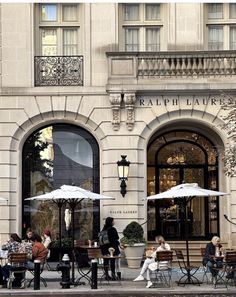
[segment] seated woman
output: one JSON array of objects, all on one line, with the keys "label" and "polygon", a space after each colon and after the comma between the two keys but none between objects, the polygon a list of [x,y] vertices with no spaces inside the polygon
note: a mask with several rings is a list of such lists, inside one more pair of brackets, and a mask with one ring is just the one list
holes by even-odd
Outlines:
[{"label": "seated woman", "polygon": [[52,241],[51,238],[51,234],[50,230],[46,229],[45,228],[43,235],[43,239],[42,239],[43,241],[42,242],[45,247],[46,248],[48,249],[48,253],[47,258],[51,257],[50,256],[50,246]]},{"label": "seated woman", "polygon": [[31,240],[33,242],[32,249],[32,261],[28,261],[27,264],[27,268],[32,270],[33,268],[34,270],[34,260],[40,260],[42,263],[47,257],[48,253],[48,249],[43,245],[41,236],[35,233],[35,234],[32,235]]},{"label": "seated woman", "polygon": [[[24,250],[22,250],[22,245],[21,238],[15,233],[11,233],[10,236],[9,240],[4,244],[2,246],[2,250],[7,250],[9,255],[9,253],[13,253],[24,252]],[[1,285],[4,287],[6,287],[7,281],[9,277],[11,266],[7,264],[5,266],[1,267],[0,277],[1,277],[0,281],[0,285]],[[14,286],[19,287],[21,286],[22,275],[20,273],[15,279]]]},{"label": "seated woman", "polygon": [[202,261],[203,265],[209,267],[209,269],[211,273],[213,278],[215,278],[216,277],[218,273],[217,269],[214,269],[214,267],[218,268],[222,267],[223,263],[221,258],[216,258],[217,253],[219,256],[220,249],[222,246],[220,243],[220,238],[217,236],[213,236],[213,237],[210,243],[207,243],[205,251],[205,254]]},{"label": "seated woman", "polygon": [[150,264],[155,263],[156,253],[156,252],[161,251],[170,250],[170,245],[167,243],[165,241],[163,237],[163,236],[158,235],[160,236],[156,236],[155,241],[157,242],[158,246],[156,249],[154,249],[149,258],[148,256],[147,258],[144,262],[143,266],[138,277],[134,279],[135,282],[144,280],[144,274],[146,271],[147,286],[145,287],[149,288],[152,286],[152,282],[150,280],[150,271],[148,268]]}]

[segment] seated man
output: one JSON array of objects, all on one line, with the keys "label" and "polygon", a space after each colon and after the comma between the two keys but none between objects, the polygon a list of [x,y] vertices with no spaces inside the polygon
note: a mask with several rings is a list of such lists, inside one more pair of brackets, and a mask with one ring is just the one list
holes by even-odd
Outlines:
[{"label": "seated man", "polygon": [[206,246],[205,254],[203,258],[203,265],[209,267],[209,269],[211,273],[213,278],[214,278],[217,276],[218,272],[218,270],[213,268],[220,268],[223,266],[222,259],[216,257],[220,255],[220,249],[222,246],[220,243],[220,238],[217,236],[213,236],[213,237],[210,243],[209,242]]}]

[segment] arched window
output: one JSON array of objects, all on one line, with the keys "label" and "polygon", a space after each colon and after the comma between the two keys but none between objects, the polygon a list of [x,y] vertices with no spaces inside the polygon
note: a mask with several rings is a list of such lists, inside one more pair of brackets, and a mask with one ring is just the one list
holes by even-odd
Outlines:
[{"label": "arched window", "polygon": [[[23,199],[46,193],[58,188],[63,185],[74,185],[99,193],[99,149],[95,138],[83,128],[67,124],[54,124],[43,128],[33,133],[26,141],[23,148],[22,165],[23,170],[22,175],[22,193]],[[26,228],[30,227],[41,235],[44,228],[49,228],[52,232],[54,238],[59,236],[58,210],[56,205],[49,201],[45,202],[34,201],[29,203],[25,201],[22,216],[23,228],[22,232],[24,233]],[[75,212],[75,238],[94,238],[99,231],[99,202],[93,202],[89,200],[83,200],[77,208]],[[63,237],[69,237],[70,229],[66,230],[64,219],[62,221],[62,231]],[[66,210],[64,206],[63,212]]]},{"label": "arched window", "polygon": [[[148,147],[148,176],[147,189],[148,195],[153,195],[164,191],[183,182],[190,183],[197,183],[202,187],[215,190],[218,190],[218,163],[217,152],[213,144],[209,139],[198,133],[185,130],[176,130],[157,136],[153,136]],[[178,205],[174,199],[165,199],[161,200],[148,202],[148,239],[152,240],[156,234],[162,234],[168,239],[179,239],[184,238],[183,229],[181,226],[181,211]],[[218,197],[200,197],[192,200],[186,210],[188,215],[189,229],[189,234],[192,239],[210,238],[219,232],[219,219]]]}]

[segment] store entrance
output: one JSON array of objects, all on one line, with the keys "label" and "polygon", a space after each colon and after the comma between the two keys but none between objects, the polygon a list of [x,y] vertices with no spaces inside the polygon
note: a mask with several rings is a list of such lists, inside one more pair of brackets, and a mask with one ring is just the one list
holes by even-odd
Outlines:
[{"label": "store entrance", "polygon": [[[186,230],[182,224],[182,213],[176,200],[174,199],[164,199],[157,202],[157,221],[160,222],[157,227],[160,234],[163,234],[165,238],[185,238],[184,230]],[[170,185],[182,184],[182,181],[189,183],[193,180],[199,184],[200,186],[204,187],[205,166],[199,166],[195,168],[186,166],[177,165],[172,167],[157,168],[158,174],[158,182],[159,192],[166,191],[163,189],[168,189]],[[206,232],[205,227],[205,216],[206,218],[205,209],[207,208],[206,199],[201,197],[191,201],[186,210],[188,226],[188,233],[191,238],[191,236],[198,237],[205,236]]]},{"label": "store entrance", "polygon": [[[183,182],[188,183],[198,183],[199,186],[210,189],[218,190],[217,161],[217,154],[211,142],[206,138],[201,135],[187,131],[174,131],[163,135],[154,140],[150,146],[148,152],[148,195],[163,192]],[[175,239],[179,240],[185,238],[183,222],[183,210],[180,210],[177,199],[164,199],[160,200],[148,201],[148,236],[149,240],[153,240],[156,234],[162,234],[166,239]],[[213,235],[218,234],[219,229],[218,216],[219,218],[218,197],[195,197],[186,207],[188,232],[190,239],[210,239]]]}]

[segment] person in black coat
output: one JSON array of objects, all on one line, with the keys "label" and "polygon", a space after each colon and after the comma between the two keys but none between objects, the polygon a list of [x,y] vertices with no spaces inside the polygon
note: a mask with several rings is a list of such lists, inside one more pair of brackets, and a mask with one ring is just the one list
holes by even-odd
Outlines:
[{"label": "person in black coat", "polygon": [[220,238],[217,236],[213,236],[213,237],[210,243],[207,243],[205,251],[205,254],[203,258],[203,264],[204,266],[208,266],[210,271],[211,272],[213,277],[217,277],[216,276],[218,272],[216,268],[215,270],[214,267],[221,268],[223,264],[222,261],[221,257],[217,259],[216,256],[220,256],[220,249],[222,246],[220,243]]},{"label": "person in black coat", "polygon": [[[116,256],[120,254],[119,244],[119,236],[117,231],[115,227],[114,228],[115,221],[114,223],[114,218],[110,217],[107,217],[103,228],[102,230],[107,230],[108,235],[109,243],[100,246],[102,255],[110,255],[109,248],[113,248],[115,250],[114,251],[113,255]],[[108,280],[116,280],[115,267],[115,260],[117,259],[104,259],[104,264],[105,278]],[[111,277],[108,272],[109,270],[109,264],[110,262],[111,275]]]}]

